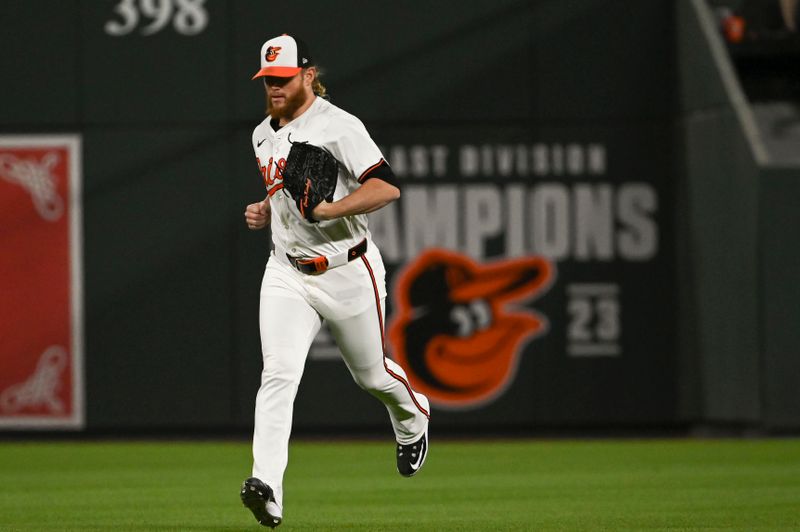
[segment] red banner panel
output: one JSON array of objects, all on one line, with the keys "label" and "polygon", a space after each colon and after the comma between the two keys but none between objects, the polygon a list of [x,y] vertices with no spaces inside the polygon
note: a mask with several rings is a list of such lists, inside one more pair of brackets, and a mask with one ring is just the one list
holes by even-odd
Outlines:
[{"label": "red banner panel", "polygon": [[43,428],[50,429],[79,429],[84,423],[83,387],[82,294],[81,164],[79,136],[0,136],[0,301],[0,428],[13,429]]}]

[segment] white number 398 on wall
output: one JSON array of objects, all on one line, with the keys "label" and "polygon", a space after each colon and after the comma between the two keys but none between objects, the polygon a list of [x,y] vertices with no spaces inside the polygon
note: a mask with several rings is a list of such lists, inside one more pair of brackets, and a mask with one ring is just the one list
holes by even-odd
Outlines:
[{"label": "white number 398 on wall", "polygon": [[208,14],[203,5],[205,0],[121,0],[114,8],[114,13],[120,17],[107,21],[103,29],[107,34],[113,36],[124,36],[129,34],[139,27],[141,35],[147,36],[155,34],[165,28],[171,22],[174,29],[177,33],[188,36],[196,35],[202,32],[208,25]]}]

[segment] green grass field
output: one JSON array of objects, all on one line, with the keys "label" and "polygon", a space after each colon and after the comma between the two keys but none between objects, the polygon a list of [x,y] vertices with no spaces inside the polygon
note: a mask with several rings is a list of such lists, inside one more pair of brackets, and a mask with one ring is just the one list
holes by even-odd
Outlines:
[{"label": "green grass field", "polygon": [[[604,440],[570,441],[551,440],[448,442],[433,440],[426,467],[416,478],[404,479],[395,472],[392,442],[297,442],[292,445],[287,473],[284,523],[278,530],[628,530],[720,530],[800,530],[800,440]],[[238,499],[238,488],[250,469],[250,444],[227,442],[86,442],[0,443],[0,530],[268,530],[259,526]]]}]

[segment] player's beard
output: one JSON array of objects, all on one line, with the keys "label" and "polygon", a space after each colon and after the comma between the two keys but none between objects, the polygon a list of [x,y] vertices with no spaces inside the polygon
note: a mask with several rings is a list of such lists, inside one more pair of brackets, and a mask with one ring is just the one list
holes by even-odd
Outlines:
[{"label": "player's beard", "polygon": [[272,100],[267,92],[267,112],[274,120],[287,119],[292,119],[296,111],[308,101],[308,96],[302,87],[298,91],[285,97],[284,103],[278,106],[273,105]]}]

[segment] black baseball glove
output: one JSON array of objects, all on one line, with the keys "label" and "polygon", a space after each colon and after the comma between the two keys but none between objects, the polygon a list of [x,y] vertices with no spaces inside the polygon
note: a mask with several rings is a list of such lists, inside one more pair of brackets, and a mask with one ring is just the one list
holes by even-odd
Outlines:
[{"label": "black baseball glove", "polygon": [[313,223],[317,222],[312,216],[313,209],[323,201],[332,201],[337,182],[338,170],[338,163],[331,153],[323,148],[303,142],[292,142],[283,172],[283,187],[294,200],[301,214],[309,221]]}]

